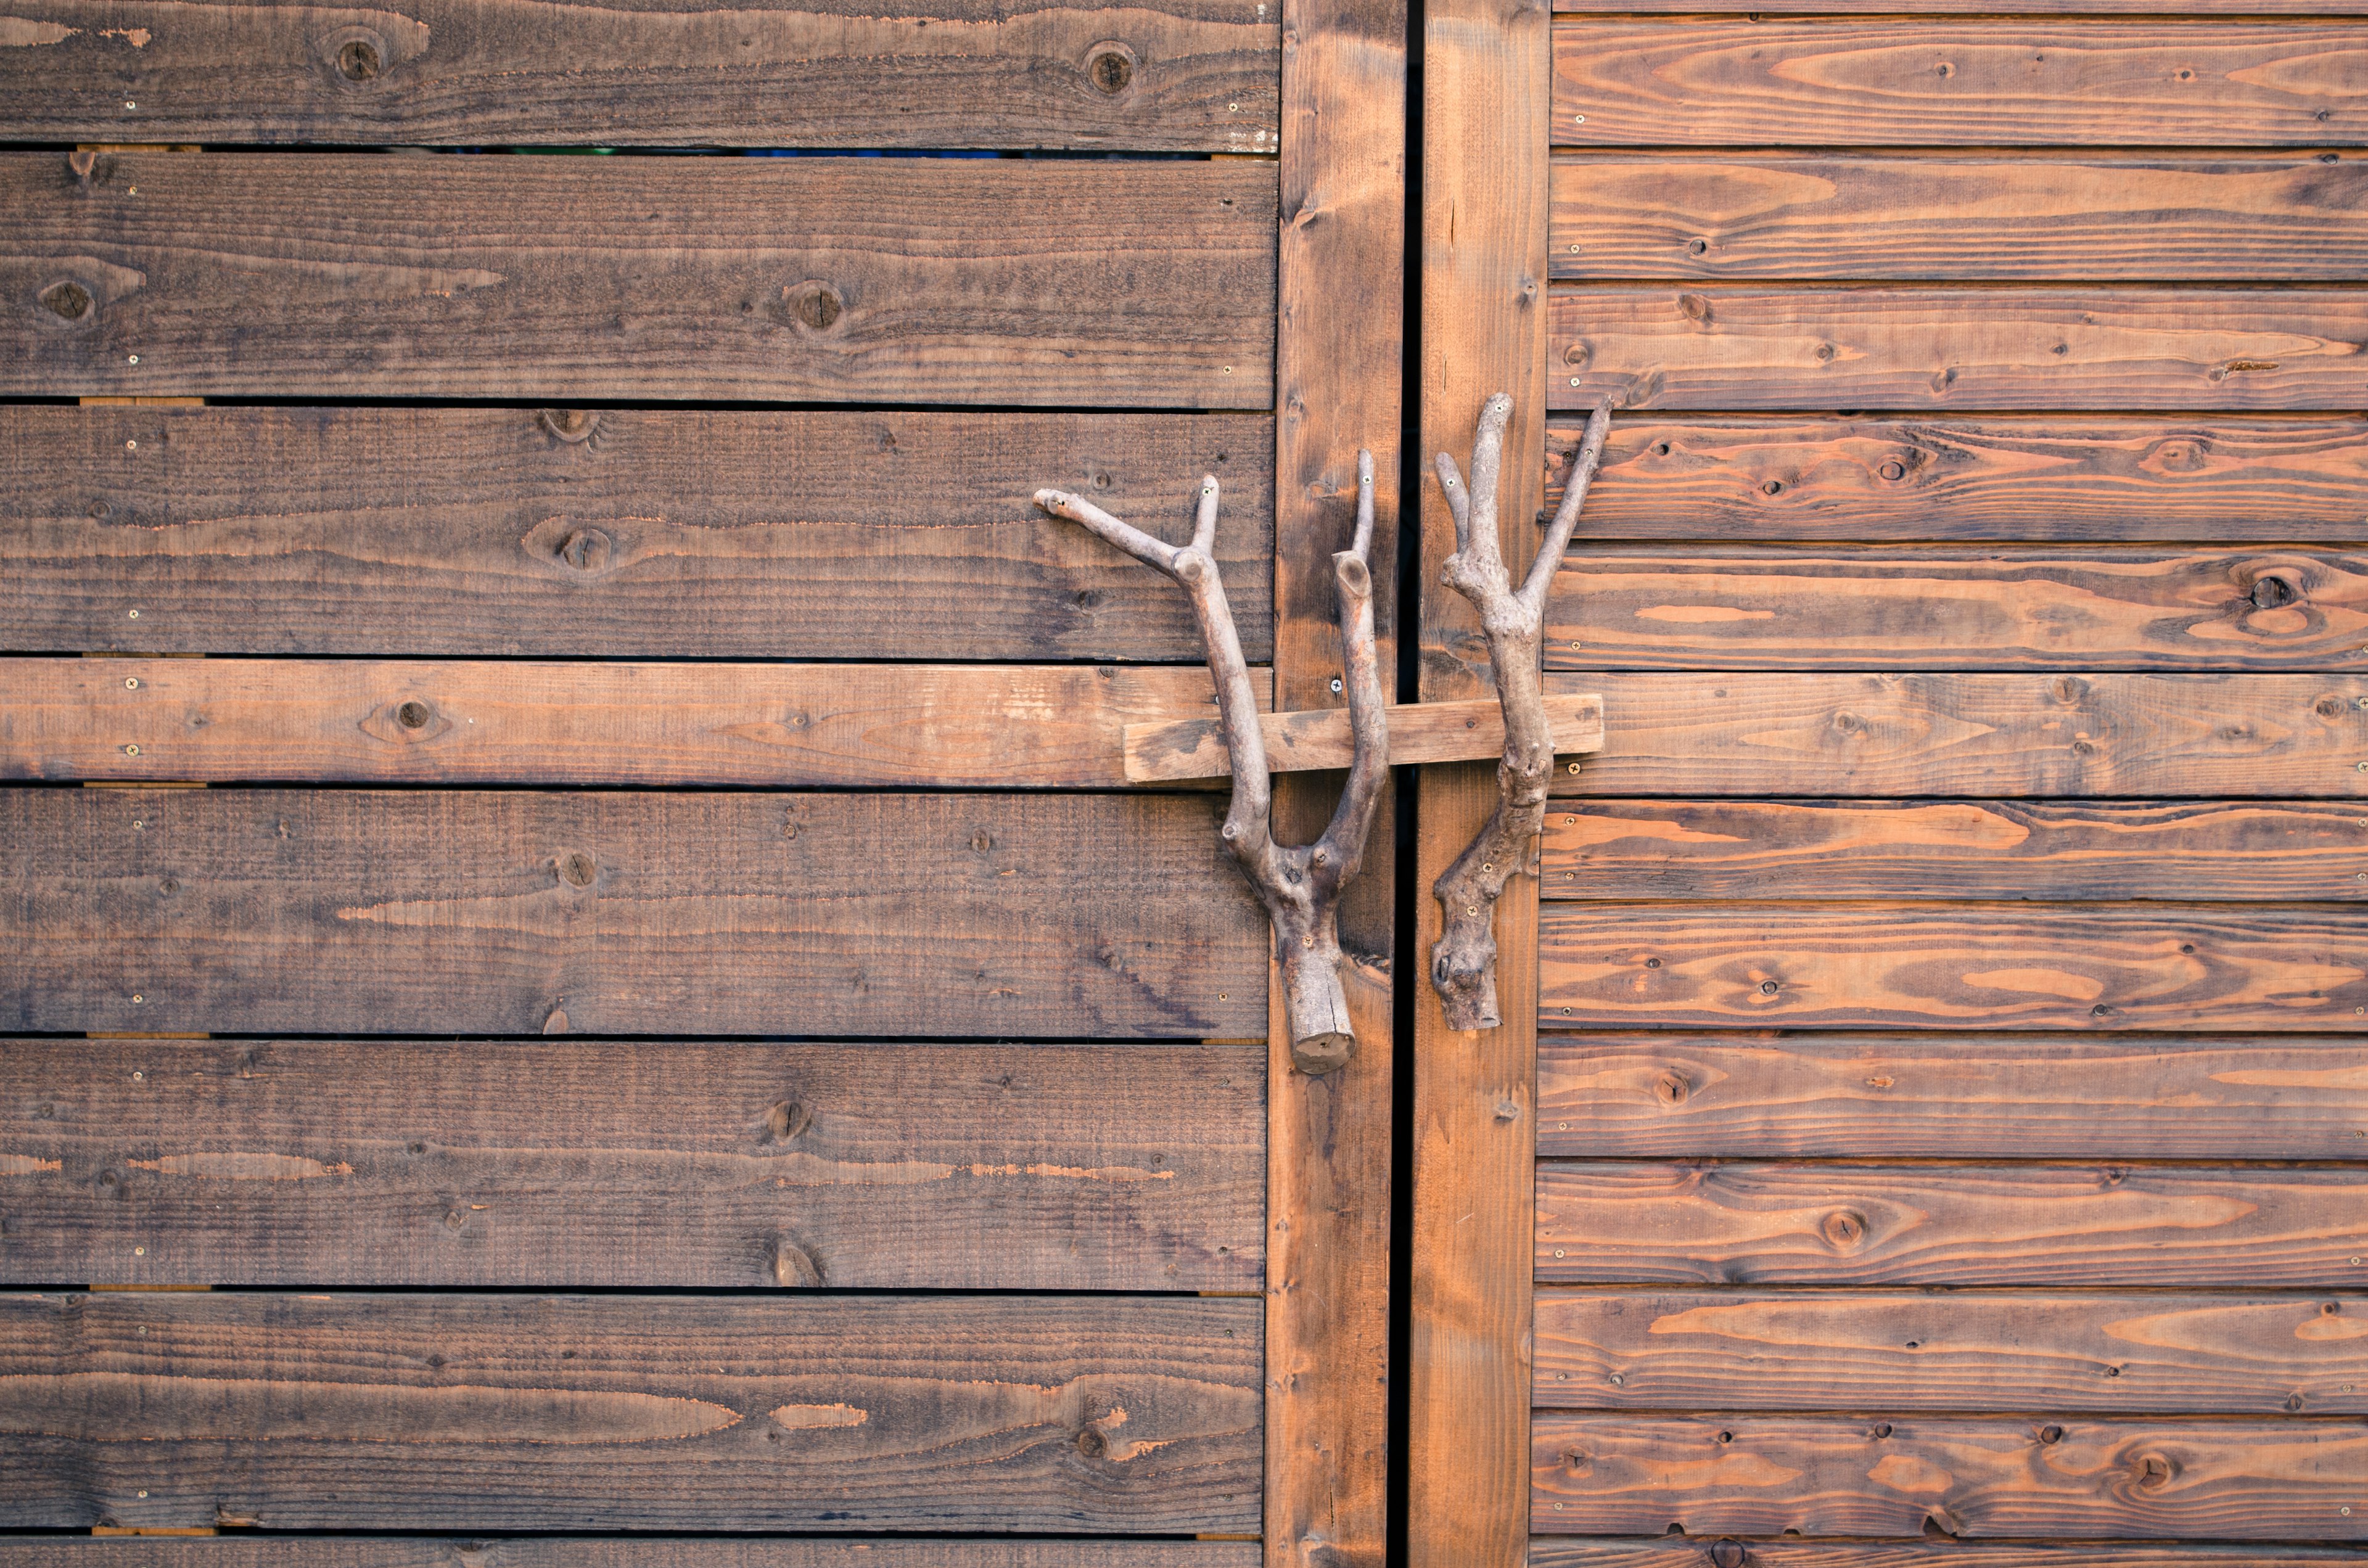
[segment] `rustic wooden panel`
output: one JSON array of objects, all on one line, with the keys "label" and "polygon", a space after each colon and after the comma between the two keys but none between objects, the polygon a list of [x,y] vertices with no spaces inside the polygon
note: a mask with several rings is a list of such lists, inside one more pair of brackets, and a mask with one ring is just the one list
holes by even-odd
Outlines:
[{"label": "rustic wooden panel", "polygon": [[[472,1561],[495,1568],[1254,1568],[1259,1560],[1257,1542],[841,1539],[655,1538],[530,1538],[509,1540],[390,1537],[278,1539],[232,1536],[199,1540],[24,1536],[0,1539],[0,1568],[460,1568]],[[2283,1558],[2265,1568],[2285,1568]]]},{"label": "rustic wooden panel", "polygon": [[2368,1068],[2358,1039],[1908,1035],[1676,1033],[1546,1037],[1540,1049],[1540,1153],[1570,1156],[2081,1157],[2107,1149],[2117,1157],[2329,1160],[2368,1158]]},{"label": "rustic wooden panel", "polygon": [[1987,19],[1759,22],[1737,17],[1681,21],[1557,20],[1554,30],[1553,141],[1570,145],[2033,145],[2358,146],[2368,132],[2368,82],[2361,64],[2368,36],[2343,23]]},{"label": "rustic wooden panel", "polygon": [[2282,797],[2354,797],[2368,793],[2367,683],[2353,676],[2311,676],[1630,674],[1549,674],[1548,689],[1602,694],[1608,744],[1577,773],[1557,777],[1558,792],[1608,796],[1636,795]]},{"label": "rustic wooden panel", "polygon": [[[1754,1540],[1747,1544],[1728,1538],[1706,1542],[1700,1537],[1602,1540],[1543,1537],[1531,1542],[1527,1568],[2328,1568],[2328,1564],[2357,1568],[2358,1553],[2342,1549],[2278,1545],[2262,1547],[2168,1543],[1987,1543],[1955,1540],[1938,1534],[1920,1540],[1867,1541]],[[2269,10],[2267,4],[2247,4],[2247,10]],[[1883,8],[1896,9],[1901,0],[1891,0]]]},{"label": "rustic wooden panel", "polygon": [[1264,1108],[1260,1059],[1238,1046],[718,1045],[701,1042],[211,1042],[8,1040],[9,1085],[0,1098],[0,1275],[13,1280],[247,1284],[1255,1290],[1261,1284]]},{"label": "rustic wooden panel", "polygon": [[305,156],[123,152],[0,156],[0,207],[17,215],[0,244],[0,292],[25,303],[0,322],[0,393],[748,399],[1266,408],[1270,392],[1277,186],[1271,164],[1257,161],[1150,162]]},{"label": "rustic wooden panel", "polygon": [[1258,1524],[1260,1306],[1247,1299],[723,1297],[290,1296],[220,1293],[0,1298],[0,1462],[16,1523],[35,1528],[254,1524],[265,1528],[952,1529],[1156,1534],[1254,1531]]},{"label": "rustic wooden panel", "polygon": [[1546,1026],[1867,1028],[2255,1029],[2329,1032],[2368,1028],[2368,926],[2352,911],[2313,906],[2148,903],[1726,903],[1691,905],[1555,903],[1541,917],[1541,1011]]},{"label": "rustic wooden panel", "polygon": [[[1870,1416],[1589,1416],[1540,1414],[1534,1437],[1534,1517],[1541,1530],[1658,1532],[1678,1522],[1691,1534],[1916,1535],[2263,1539],[2368,1540],[2368,1516],[2352,1504],[2368,1455],[2368,1431],[2359,1422],[2092,1419],[2055,1422],[2016,1416],[1887,1421]],[[2044,1437],[2044,1426],[2061,1426],[2053,1443]]]},{"label": "rustic wooden panel", "polygon": [[1600,545],[1572,552],[1550,598],[1546,631],[1552,664],[1601,668],[2294,670],[2368,667],[2368,558],[2357,552],[2283,551],[1861,548],[1850,551],[1704,547],[1651,551]]},{"label": "rustic wooden panel", "polygon": [[2368,898],[2368,818],[2358,805],[2308,802],[2183,802],[2157,805],[1974,801],[1568,801],[1550,814],[1541,846],[1543,896],[1564,900],[1667,900],[1907,898],[2033,900],[2351,901]]},{"label": "rustic wooden panel", "polygon": [[1271,656],[1272,422],[1269,416],[409,407],[159,409],[0,407],[0,648],[374,654],[1201,661],[1202,646],[1185,596],[1112,548],[1037,512],[1029,496],[1045,483],[1089,493],[1144,527],[1182,540],[1195,476],[1214,472],[1227,485],[1217,555],[1248,658]]},{"label": "rustic wooden panel", "polygon": [[1565,155],[1554,165],[1552,265],[1558,278],[2032,279],[2230,281],[2355,281],[2368,267],[2368,161],[2324,152],[2259,157],[1799,155]]},{"label": "rustic wooden panel", "polygon": [[166,779],[756,786],[1123,787],[1125,726],[1214,710],[1206,667],[545,663],[157,658],[101,659],[0,659],[0,685],[10,696],[0,714],[0,778]]},{"label": "rustic wooden panel", "polygon": [[0,939],[13,954],[0,998],[0,1027],[10,1029],[507,1033],[543,1032],[1251,1038],[1266,1017],[1267,925],[1218,845],[1213,801],[1185,796],[836,795],[18,790],[0,795]]},{"label": "rustic wooden panel", "polygon": [[[1504,749],[1503,706],[1493,698],[1387,705],[1387,756],[1392,766],[1496,758]],[[1230,777],[1231,763],[1220,720],[1188,719],[1125,727],[1125,778],[1133,782]],[[1346,769],[1353,759],[1354,743],[1345,708],[1314,708],[1264,717],[1260,730],[1269,769],[1277,773]],[[1594,694],[1565,694],[1545,699],[1545,715],[1558,755],[1592,753],[1603,747],[1600,700]],[[1310,835],[1319,835],[1331,812],[1318,813]]]},{"label": "rustic wooden panel", "polygon": [[2368,1414],[2368,1298],[2226,1294],[2066,1295],[1996,1292],[1611,1292],[1553,1289],[1537,1295],[1537,1403],[1543,1407],[1614,1410],[1866,1408],[1896,1413],[1980,1409],[2275,1415]]},{"label": "rustic wooden panel", "polygon": [[2292,285],[2279,289],[1759,286],[1707,283],[1693,287],[1561,284],[1549,294],[1550,394],[1555,409],[1586,409],[1608,396],[1622,408],[1655,410],[2000,409],[2256,411],[2357,407],[2368,391],[2360,358],[2368,341],[2368,293],[2351,288]]},{"label": "rustic wooden panel", "polygon": [[1015,13],[969,0],[932,0],[885,8],[813,0],[738,0],[724,9],[680,0],[646,5],[511,0],[414,0],[401,11],[325,11],[288,5],[208,6],[174,0],[47,0],[14,23],[0,66],[0,137],[29,142],[143,142],[923,147],[1083,147],[1271,152],[1277,118],[1275,20],[1206,0],[1156,0],[1146,6],[1055,5]]},{"label": "rustic wooden panel", "polygon": [[[1741,1284],[1977,1284],[2192,1286],[2202,1279],[2259,1287],[2368,1286],[2368,1267],[2351,1260],[2368,1252],[2368,1169],[2178,1166],[1551,1163],[1539,1165],[1536,1270],[1540,1281]],[[2089,1375],[2118,1377],[2100,1364]]]},{"label": "rustic wooden panel", "polygon": [[[2014,415],[1884,418],[1663,416],[1628,415],[1612,425],[1600,477],[1588,496],[1585,536],[1599,539],[1903,540],[1936,540],[2356,541],[2368,535],[2368,424],[2352,417],[2231,420],[2099,415]],[[1554,505],[1582,426],[1563,420],[1548,427],[1549,505]]]}]

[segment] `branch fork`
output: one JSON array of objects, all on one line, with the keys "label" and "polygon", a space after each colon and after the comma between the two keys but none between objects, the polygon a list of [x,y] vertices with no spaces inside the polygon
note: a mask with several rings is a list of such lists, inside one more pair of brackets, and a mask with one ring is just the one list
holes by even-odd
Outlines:
[{"label": "branch fork", "polygon": [[1076,495],[1046,488],[1034,494],[1035,505],[1051,515],[1076,524],[1175,580],[1190,597],[1201,630],[1230,758],[1234,791],[1220,837],[1270,915],[1294,1064],[1314,1075],[1345,1066],[1357,1043],[1342,982],[1337,919],[1340,892],[1359,870],[1388,769],[1387,720],[1376,651],[1369,558],[1374,524],[1373,459],[1364,450],[1358,455],[1359,500],[1354,541],[1334,556],[1353,754],[1348,782],[1325,834],[1311,846],[1277,846],[1271,833],[1272,790],[1256,698],[1213,553],[1220,490],[1213,475],[1201,481],[1195,530],[1189,545],[1174,546],[1138,529]]},{"label": "branch fork", "polygon": [[1438,453],[1435,469],[1453,517],[1458,547],[1443,564],[1442,580],[1477,610],[1505,722],[1505,744],[1498,767],[1499,801],[1477,837],[1433,885],[1442,910],[1442,932],[1431,953],[1431,977],[1449,1028],[1463,1031],[1497,1028],[1503,1022],[1496,985],[1495,908],[1509,878],[1527,864],[1531,844],[1543,828],[1554,757],[1553,733],[1544,708],[1541,662],[1542,630],[1546,597],[1570,540],[1608,434],[1611,401],[1600,402],[1592,413],[1560,506],[1520,590],[1513,589],[1499,546],[1499,495],[1505,434],[1513,406],[1508,394],[1497,393],[1483,406],[1475,434],[1468,487],[1449,453]]}]

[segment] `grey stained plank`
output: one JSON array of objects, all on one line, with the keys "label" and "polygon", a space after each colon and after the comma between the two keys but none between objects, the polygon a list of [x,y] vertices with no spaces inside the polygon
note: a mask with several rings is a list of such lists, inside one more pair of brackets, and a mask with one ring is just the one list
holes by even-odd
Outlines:
[{"label": "grey stained plank", "polygon": [[1244,1046],[534,1040],[483,1041],[0,1040],[8,1070],[0,1109],[0,1279],[148,1284],[1245,1290],[1261,1284],[1265,1130],[1263,1053]]},{"label": "grey stained plank", "polygon": [[0,1028],[26,1030],[388,1033],[650,1033],[1252,1038],[1266,1021],[1267,925],[1218,843],[1212,800],[1177,796],[805,795],[22,789],[0,792],[0,941],[12,955],[0,993]]},{"label": "grey stained plank", "polygon": [[24,303],[0,321],[0,394],[749,400],[1266,409],[1271,393],[1278,184],[1271,162],[465,157],[123,152],[0,154],[0,295]]},{"label": "grey stained plank", "polygon": [[215,1292],[0,1297],[0,1472],[15,1524],[29,1528],[255,1526],[272,1528],[960,1531],[1141,1534],[1239,1533],[1257,1529],[1260,1480],[1260,1305],[1253,1298],[303,1296]]},{"label": "grey stained plank", "polygon": [[902,1540],[893,1538],[757,1539],[708,1536],[665,1538],[314,1537],[275,1539],[231,1535],[193,1539],[30,1535],[0,1539],[0,1568],[1258,1568],[1260,1549],[1256,1541]]}]

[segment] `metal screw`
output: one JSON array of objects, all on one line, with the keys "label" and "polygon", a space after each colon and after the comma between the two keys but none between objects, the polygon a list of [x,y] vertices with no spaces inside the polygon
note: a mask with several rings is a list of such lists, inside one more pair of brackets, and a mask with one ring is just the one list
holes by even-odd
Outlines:
[{"label": "metal screw", "polygon": [[136,365],[140,362],[140,357],[136,354],[132,354],[126,357],[130,364]]},{"label": "metal screw", "polygon": [[1624,1375],[1615,1373],[1611,1375],[1609,1381],[1614,1386],[1624,1386]]},{"label": "metal screw", "polygon": [[1575,775],[1580,772],[1580,764],[1575,761],[1568,765],[1568,773]]},{"label": "metal screw", "polygon": [[1331,679],[1329,685],[1330,691],[1335,694],[1339,694],[1344,690],[1343,680],[1337,676]]},{"label": "metal screw", "polygon": [[140,609],[134,608],[128,612],[129,619],[137,619],[140,616]]},{"label": "metal screw", "polygon": [[127,110],[136,110],[138,107],[136,101],[131,100],[125,100],[124,107]]},{"label": "metal screw", "polygon": [[1569,379],[1569,384],[1575,387],[1580,385],[1580,377],[1574,376]]},{"label": "metal screw", "polygon": [[137,677],[126,677],[125,685],[127,689],[138,689],[140,683]]},{"label": "metal screw", "polygon": [[144,994],[134,994],[131,998],[132,1003],[136,1005],[144,1004]]},{"label": "metal screw", "polygon": [[[145,1256],[145,1250],[144,1246],[137,1246],[134,1250],[135,1256]],[[144,1491],[139,1494],[143,1497],[147,1494]]]},{"label": "metal screw", "polygon": [[141,749],[137,744],[129,744],[123,748],[127,756],[137,756],[141,754]]},{"label": "metal screw", "polygon": [[1582,114],[1574,116],[1574,123],[1583,124],[1586,120],[1586,117]]},{"label": "metal screw", "polygon": [[1557,1257],[1561,1257],[1565,1256],[1565,1249],[1557,1248],[1554,1251],[1554,1256]]},{"label": "metal screw", "polygon": [[[147,1491],[143,1489],[137,1492],[137,1496],[141,1498],[146,1498],[149,1494]],[[135,1253],[144,1253],[144,1249],[135,1249]]]},{"label": "metal screw", "polygon": [[138,444],[136,438],[127,440],[125,444],[127,449],[137,449]]},{"label": "metal screw", "polygon": [[141,1071],[135,1071],[131,1075],[133,1082],[139,1082],[144,1081],[144,1072]]}]

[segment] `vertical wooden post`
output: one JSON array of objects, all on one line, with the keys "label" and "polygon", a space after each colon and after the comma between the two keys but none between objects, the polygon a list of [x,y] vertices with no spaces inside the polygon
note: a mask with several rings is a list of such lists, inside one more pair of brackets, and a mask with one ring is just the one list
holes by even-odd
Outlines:
[{"label": "vertical wooden post", "polygon": [[[1371,558],[1383,672],[1395,671],[1405,201],[1406,11],[1404,0],[1286,0],[1283,10],[1276,461],[1275,699],[1290,709],[1338,705],[1341,660],[1330,556],[1354,535],[1359,448],[1376,453],[1376,529]],[[1393,1095],[1394,802],[1385,795],[1359,879],[1346,891],[1339,916],[1345,984],[1359,1045],[1347,1067],[1319,1078],[1294,1070],[1276,986],[1270,1031],[1265,1550],[1268,1568],[1382,1568],[1387,1527],[1389,1257]],[[1342,780],[1329,773],[1278,778],[1274,815],[1278,840],[1304,843],[1322,832]]]},{"label": "vertical wooden post", "polygon": [[[1441,925],[1431,885],[1485,824],[1498,799],[1493,767],[1474,764],[1422,770],[1416,867],[1417,946],[1405,963],[1415,1003],[1416,1102],[1409,1388],[1408,1562],[1414,1568],[1519,1568],[1529,1537],[1531,1254],[1534,1199],[1537,884],[1532,874],[1508,884],[1496,912],[1502,1028],[1473,1034],[1449,1031],[1428,978],[1429,953]],[[1517,577],[1536,551],[1544,464],[1550,9],[1533,0],[1429,0],[1425,32],[1421,413],[1424,452],[1467,454],[1482,403],[1500,390],[1515,399],[1504,459],[1501,552]],[[1440,566],[1454,548],[1453,522],[1427,460],[1421,500],[1421,698],[1465,699],[1492,689],[1486,653],[1471,607],[1440,585]]]}]

